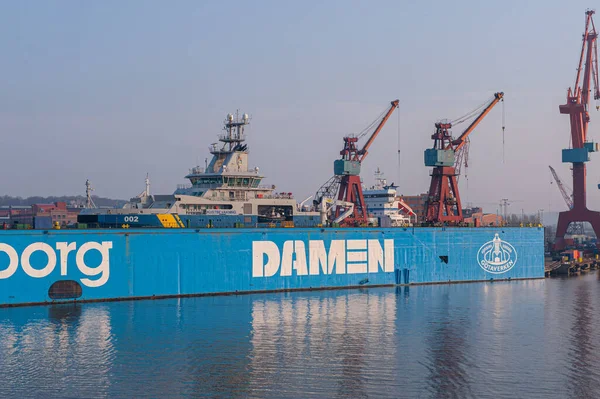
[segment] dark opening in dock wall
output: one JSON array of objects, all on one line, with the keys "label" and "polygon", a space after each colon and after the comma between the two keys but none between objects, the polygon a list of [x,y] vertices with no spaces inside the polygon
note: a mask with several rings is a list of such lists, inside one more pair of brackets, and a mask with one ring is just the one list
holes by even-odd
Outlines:
[{"label": "dark opening in dock wall", "polygon": [[61,280],[57,281],[50,286],[48,293],[49,299],[79,299],[82,295],[82,289],[81,285],[77,282],[72,280]]}]

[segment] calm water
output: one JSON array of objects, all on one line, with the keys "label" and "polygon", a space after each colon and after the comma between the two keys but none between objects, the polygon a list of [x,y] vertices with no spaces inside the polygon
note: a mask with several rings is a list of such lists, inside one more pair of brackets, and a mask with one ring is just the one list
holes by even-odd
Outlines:
[{"label": "calm water", "polygon": [[0,398],[71,398],[138,397],[308,398],[313,397],[342,398],[438,398],[516,398],[600,398],[600,356],[598,340],[600,333],[600,274],[592,273],[576,278],[485,284],[468,284],[223,297],[0,309]]}]

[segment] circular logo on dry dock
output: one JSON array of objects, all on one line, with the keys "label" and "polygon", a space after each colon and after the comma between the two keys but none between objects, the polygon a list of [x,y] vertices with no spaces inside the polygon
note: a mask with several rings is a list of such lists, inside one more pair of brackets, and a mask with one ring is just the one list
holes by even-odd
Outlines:
[{"label": "circular logo on dry dock", "polygon": [[514,247],[509,243],[501,239],[498,234],[495,234],[494,239],[482,245],[477,254],[477,259],[478,263],[482,269],[489,273],[496,274],[506,273],[513,268],[517,261],[517,253]]}]

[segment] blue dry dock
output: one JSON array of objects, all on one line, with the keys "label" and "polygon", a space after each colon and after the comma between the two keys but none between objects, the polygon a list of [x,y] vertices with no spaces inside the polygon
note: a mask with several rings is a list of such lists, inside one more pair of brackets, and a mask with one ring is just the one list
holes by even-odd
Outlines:
[{"label": "blue dry dock", "polygon": [[139,229],[0,231],[0,306],[80,300],[101,300],[257,292],[281,290],[338,288],[344,287],[482,281],[544,277],[543,228],[501,228],[357,228],[227,229]]}]

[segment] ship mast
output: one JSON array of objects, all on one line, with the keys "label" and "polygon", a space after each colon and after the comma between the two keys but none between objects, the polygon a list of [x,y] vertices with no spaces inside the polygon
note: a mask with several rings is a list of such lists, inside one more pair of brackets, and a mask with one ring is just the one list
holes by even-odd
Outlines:
[{"label": "ship mast", "polygon": [[89,180],[90,179],[86,179],[86,185],[85,183],[86,189],[86,208],[91,209],[96,208],[96,206],[92,198],[91,192],[92,194],[93,189]]},{"label": "ship mast", "polygon": [[150,184],[149,175],[147,172],[147,175],[145,179],[145,185],[146,187],[145,192],[145,196],[150,196]]},{"label": "ship mast", "polygon": [[245,126],[249,124],[249,118],[248,114],[243,114],[241,118],[239,118],[239,112],[236,112],[236,115],[228,114],[224,124],[224,129],[226,133],[218,137],[220,141],[224,143],[222,149],[217,149],[215,143],[210,150],[210,153],[214,155],[216,154],[229,153],[233,152],[239,144],[245,141],[244,130]]}]

